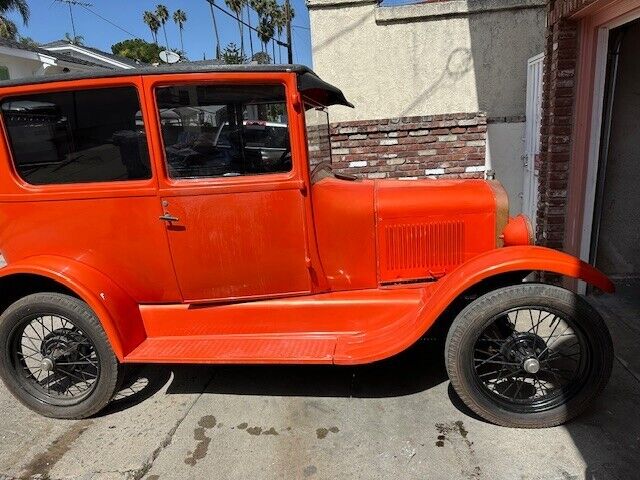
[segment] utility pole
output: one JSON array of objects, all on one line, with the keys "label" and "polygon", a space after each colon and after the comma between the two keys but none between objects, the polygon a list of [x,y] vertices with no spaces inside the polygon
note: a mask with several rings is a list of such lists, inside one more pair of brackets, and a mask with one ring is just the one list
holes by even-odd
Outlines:
[{"label": "utility pole", "polygon": [[289,64],[293,64],[293,57],[292,38],[292,34],[291,23],[292,19],[290,17],[291,8],[290,4],[290,0],[285,0],[285,7],[288,15],[286,28],[287,38],[287,46],[288,58],[287,60]]}]

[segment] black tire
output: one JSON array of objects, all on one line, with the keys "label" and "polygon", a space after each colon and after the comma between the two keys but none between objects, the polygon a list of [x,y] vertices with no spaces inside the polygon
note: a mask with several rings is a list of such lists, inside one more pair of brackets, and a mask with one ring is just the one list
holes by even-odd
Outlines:
[{"label": "black tire", "polygon": [[[610,377],[613,360],[613,347],[610,333],[598,312],[579,296],[567,290],[555,286],[539,284],[522,284],[495,290],[473,301],[455,319],[448,334],[445,350],[446,367],[453,387],[460,398],[471,410],[489,422],[507,427],[528,428],[543,428],[563,424],[583,412],[605,387]],[[569,353],[555,353],[557,343],[566,341],[563,337],[572,335]],[[551,326],[546,331],[555,324],[556,331],[547,338],[540,331],[541,318]],[[529,321],[525,313],[518,319],[519,312],[528,311],[532,327],[527,331]],[[525,321],[525,328],[516,327]],[[561,329],[570,333],[563,336]],[[526,366],[527,359],[533,363]],[[560,368],[556,362],[563,362]]]},{"label": "black tire", "polygon": [[[7,387],[19,401],[37,413],[49,417],[63,419],[81,419],[93,415],[105,407],[113,396],[121,380],[121,368],[98,318],[86,303],[76,298],[58,293],[37,293],[25,297],[12,304],[0,317],[0,376]],[[60,365],[43,370],[41,366],[45,358],[55,359],[50,363]],[[35,337],[40,331],[41,326],[42,338],[39,342]],[[46,375],[40,380],[40,374]]]}]

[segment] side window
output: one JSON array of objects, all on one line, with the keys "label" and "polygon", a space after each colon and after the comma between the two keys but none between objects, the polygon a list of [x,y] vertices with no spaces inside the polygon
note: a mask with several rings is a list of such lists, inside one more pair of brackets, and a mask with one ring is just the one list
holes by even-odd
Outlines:
[{"label": "side window", "polygon": [[264,174],[290,171],[292,167],[288,122],[286,112],[285,91],[283,86],[256,86],[187,85],[157,88],[156,95],[169,176],[176,179]]},{"label": "side window", "polygon": [[27,183],[38,185],[120,181],[147,179],[151,178],[150,163],[145,132],[137,92],[134,87],[109,88],[32,94],[5,98],[0,105],[17,172]]}]

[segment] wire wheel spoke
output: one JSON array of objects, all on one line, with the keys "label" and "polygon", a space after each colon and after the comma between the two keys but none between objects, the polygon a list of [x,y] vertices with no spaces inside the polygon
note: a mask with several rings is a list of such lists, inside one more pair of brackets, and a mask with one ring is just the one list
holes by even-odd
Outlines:
[{"label": "wire wheel spoke", "polygon": [[83,398],[93,391],[100,374],[99,359],[95,347],[89,338],[68,319],[54,314],[45,314],[31,317],[25,320],[24,324],[13,337],[15,370],[25,387],[34,395],[44,401],[67,402]]},{"label": "wire wheel spoke", "polygon": [[534,410],[561,399],[578,381],[584,369],[583,347],[584,340],[573,326],[573,320],[565,318],[558,312],[542,307],[532,306],[516,308],[497,315],[479,336],[476,341],[473,354],[473,367],[477,380],[488,394],[500,402],[520,411]]}]

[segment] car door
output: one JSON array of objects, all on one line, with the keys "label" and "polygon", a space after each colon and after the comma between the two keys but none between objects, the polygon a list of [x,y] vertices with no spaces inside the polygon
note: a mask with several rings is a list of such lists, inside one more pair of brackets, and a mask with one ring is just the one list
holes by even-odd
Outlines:
[{"label": "car door", "polygon": [[164,172],[160,179],[160,199],[164,214],[158,221],[165,223],[175,271],[184,300],[190,302],[225,301],[308,293],[311,288],[305,226],[304,182],[291,153],[291,139],[287,121],[290,107],[286,103],[285,84],[272,80],[265,83],[247,84],[245,76],[235,80],[227,75],[212,76],[174,75],[145,78],[149,100],[157,110],[157,144],[155,150],[158,169]]},{"label": "car door", "polygon": [[149,118],[143,107],[142,82],[139,77],[128,76],[121,78],[98,78],[4,87],[0,94],[0,106],[4,135],[0,142],[0,191],[0,242],[2,253],[11,263],[28,257],[49,256],[71,259],[89,266],[121,287],[138,303],[178,303],[181,298],[174,273],[164,227],[157,220],[162,211],[158,201],[157,180],[147,145]]}]

